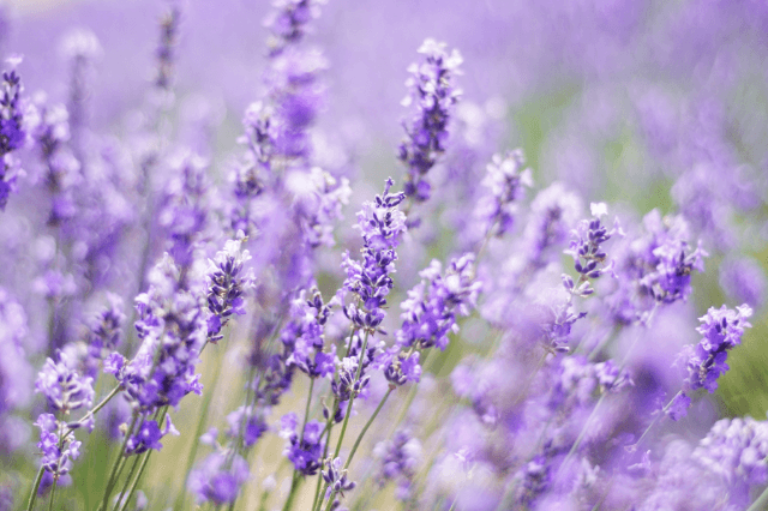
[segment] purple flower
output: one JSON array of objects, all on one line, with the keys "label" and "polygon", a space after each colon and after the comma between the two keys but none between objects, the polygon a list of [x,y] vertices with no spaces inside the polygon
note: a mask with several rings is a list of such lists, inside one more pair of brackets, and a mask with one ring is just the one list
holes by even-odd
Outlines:
[{"label": "purple flower", "polygon": [[210,501],[217,506],[234,503],[238,495],[240,488],[250,477],[248,463],[239,455],[226,452],[214,452],[207,457],[195,469],[190,472],[188,485],[188,489],[196,495],[199,503]]},{"label": "purple flower", "polygon": [[375,331],[385,316],[382,309],[387,303],[386,296],[393,287],[393,282],[390,276],[394,271],[394,262],[398,259],[395,251],[406,228],[405,216],[397,207],[406,198],[403,193],[389,193],[394,181],[388,179],[385,184],[384,193],[376,196],[374,202],[363,203],[363,209],[357,213],[358,222],[356,227],[361,231],[364,245],[362,251],[362,261],[350,259],[348,252],[343,255],[342,265],[346,274],[343,286],[344,291],[353,293],[359,297],[362,307],[353,304],[345,305],[343,309],[345,315],[359,328]]},{"label": "purple flower", "polygon": [[406,502],[412,495],[412,490],[413,479],[422,457],[422,449],[420,441],[407,431],[399,430],[395,434],[392,440],[377,444],[374,450],[374,454],[379,461],[379,467],[377,475],[377,481],[380,486],[385,485],[388,481],[393,480],[397,482],[396,499]]},{"label": "purple flower", "polygon": [[431,187],[424,177],[445,151],[445,146],[448,136],[448,123],[461,93],[452,83],[455,75],[460,74],[459,67],[462,62],[461,56],[455,48],[449,55],[444,44],[427,38],[417,52],[425,55],[424,61],[419,64],[414,63],[408,69],[411,76],[406,83],[411,92],[403,101],[404,106],[415,104],[416,109],[410,118],[403,123],[406,134],[404,141],[399,145],[398,158],[407,168],[405,191],[406,196],[415,198],[418,202],[429,199]]},{"label": "purple flower", "polygon": [[233,314],[240,315],[245,314],[244,296],[251,287],[253,279],[251,273],[243,271],[243,264],[250,260],[250,253],[242,247],[242,241],[228,240],[225,244],[224,250],[218,252],[213,260],[209,264],[208,278],[210,282],[207,299],[208,308],[212,315],[208,320],[208,337],[211,342],[216,342],[223,337],[220,333],[221,329],[226,325]]},{"label": "purple flower", "polygon": [[501,237],[512,229],[517,206],[516,202],[523,198],[525,187],[529,188],[533,186],[531,170],[525,167],[525,158],[521,149],[507,151],[504,155],[495,154],[487,167],[487,173],[482,183],[488,188],[490,197],[482,197],[478,202],[479,214],[484,221],[486,233]]},{"label": "purple flower", "polygon": [[[249,447],[255,444],[258,440],[268,429],[267,423],[261,415],[261,411],[252,407],[241,406],[236,410],[227,415],[227,421],[230,427],[227,431],[227,435],[231,438],[237,438],[241,436],[245,447]],[[243,433],[240,435],[241,429]]]},{"label": "purple flower", "polygon": [[73,410],[81,408],[91,408],[94,396],[94,391],[92,385],[92,378],[82,376],[76,369],[76,361],[65,351],[60,351],[58,363],[49,357],[38,375],[35,386],[36,390],[45,396],[49,405],[52,409],[66,414]]},{"label": "purple flower", "polygon": [[320,6],[325,2],[322,0],[275,0],[273,3],[274,9],[270,15],[265,21],[265,26],[269,28],[271,33],[268,43],[269,52],[272,57],[279,55],[287,47],[300,41],[308,30],[307,25],[311,20],[319,17]]},{"label": "purple flower", "polygon": [[620,236],[624,235],[617,218],[614,223],[614,228],[609,231],[602,223],[601,217],[607,214],[607,206],[603,203],[592,203],[591,207],[592,219],[582,221],[572,233],[572,239],[565,253],[571,255],[574,260],[574,267],[580,276],[578,282],[574,282],[569,276],[563,274],[563,281],[566,288],[572,294],[583,297],[593,294],[594,290],[591,285],[591,280],[598,279],[604,272],[613,272],[613,260],[608,261],[607,254],[602,246],[616,234]]},{"label": "purple flower", "polygon": [[[0,158],[2,158],[2,164],[0,168],[0,211],[4,210],[10,194],[15,188],[15,183],[19,168],[19,163],[11,153],[20,148],[26,143],[27,133],[24,126],[24,105],[21,96],[23,89],[20,79],[14,68],[3,73],[0,85]],[[15,59],[12,63],[13,68],[21,59]]]},{"label": "purple flower", "polygon": [[116,376],[125,389],[134,407],[143,412],[150,413],[159,407],[167,405],[176,406],[184,396],[191,392],[202,394],[202,386],[199,381],[199,375],[195,373],[199,352],[207,336],[207,327],[203,318],[199,298],[192,293],[180,287],[180,270],[166,253],[164,258],[154,267],[149,276],[150,289],[137,297],[138,319],[135,326],[142,343],[134,357]]},{"label": "purple flower", "polygon": [[330,498],[331,495],[339,495],[344,496],[344,491],[350,491],[356,486],[355,482],[349,480],[347,470],[342,468],[343,464],[342,459],[338,457],[332,460],[330,459],[325,460],[322,475],[328,487],[325,498]]},{"label": "purple flower", "polygon": [[712,394],[716,390],[718,378],[730,368],[726,363],[728,351],[740,343],[745,329],[752,326],[746,319],[752,316],[752,309],[745,304],[733,310],[723,305],[720,309],[710,308],[705,316],[698,319],[702,323],[696,330],[705,337],[694,347],[688,344],[680,354],[678,360],[683,364],[687,374],[683,386],[683,392],[673,405],[674,411],[669,412],[673,419],[684,416],[682,404],[690,405],[690,401],[686,394],[703,387]]},{"label": "purple flower", "polygon": [[321,439],[322,423],[315,420],[307,422],[303,432],[296,433],[297,419],[295,413],[290,413],[282,417],[280,436],[288,441],[283,453],[293,464],[296,470],[304,475],[315,475],[320,467],[324,444]]},{"label": "purple flower", "polygon": [[155,79],[155,86],[160,90],[167,90],[171,88],[172,84],[175,60],[175,47],[177,43],[181,14],[178,3],[174,3],[163,16],[160,23],[161,31],[160,42],[156,50],[157,66],[157,75]]},{"label": "purple flower", "polygon": [[4,289],[0,288],[0,351],[2,355],[0,359],[0,423],[5,418],[6,414],[26,404],[30,396],[32,373],[32,368],[27,360],[22,343],[24,339],[28,334],[27,319],[24,309]]},{"label": "purple flower", "polygon": [[77,441],[73,435],[62,436],[64,427],[55,419],[54,415],[43,413],[38,418],[34,425],[41,429],[40,442],[36,445],[42,454],[41,466],[56,478],[67,474],[71,468],[71,460],[79,458],[81,442]]},{"label": "purple flower", "polygon": [[166,434],[170,433],[174,435],[180,435],[171,421],[170,416],[166,414],[166,420],[165,427],[161,430],[156,421],[152,420],[143,420],[139,428],[128,440],[126,444],[126,455],[140,454],[150,449],[159,450],[163,447],[160,441]]},{"label": "purple flower", "polygon": [[768,425],[765,421],[759,422],[749,417],[718,420],[712,427],[707,436],[700,441],[698,446],[693,453],[693,457],[711,471],[721,476],[730,484],[736,487],[740,484],[759,486],[764,485],[768,479],[768,466],[765,461],[768,456]]}]

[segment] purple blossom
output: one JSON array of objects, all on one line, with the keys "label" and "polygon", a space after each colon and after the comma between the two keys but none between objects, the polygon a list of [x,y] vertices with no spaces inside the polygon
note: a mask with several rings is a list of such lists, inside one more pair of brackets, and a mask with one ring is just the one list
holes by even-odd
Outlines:
[{"label": "purple blossom", "polygon": [[177,45],[179,26],[181,18],[181,13],[178,3],[173,3],[160,20],[160,41],[156,50],[157,68],[157,75],[154,82],[155,86],[160,90],[169,90],[172,85],[175,62],[175,46]]},{"label": "purple blossom", "polygon": [[19,169],[19,164],[12,153],[24,145],[27,138],[27,132],[25,126],[24,112],[25,108],[22,97],[23,88],[20,78],[14,68],[21,59],[15,59],[11,62],[12,70],[3,72],[0,88],[0,158],[2,158],[2,168],[0,168],[0,211],[4,210],[11,192],[15,190],[15,184]]},{"label": "purple blossom", "polygon": [[406,166],[407,172],[404,190],[406,195],[418,201],[426,201],[430,196],[431,187],[425,176],[445,151],[445,146],[448,136],[448,124],[461,93],[452,82],[455,75],[460,74],[459,66],[463,61],[457,49],[448,54],[445,43],[440,43],[428,38],[417,51],[426,56],[421,64],[414,63],[408,69],[411,76],[406,83],[410,90],[409,94],[403,101],[403,106],[415,105],[415,112],[403,124],[406,135],[398,150],[398,158]]},{"label": "purple blossom", "polygon": [[238,495],[240,488],[250,477],[248,464],[240,455],[218,451],[211,454],[200,463],[197,468],[191,471],[189,476],[188,489],[196,495],[198,503],[211,501],[216,506],[234,503]]},{"label": "purple blossom", "polygon": [[283,52],[285,48],[300,41],[308,30],[308,23],[319,16],[320,6],[326,2],[322,0],[274,0],[273,5],[274,9],[265,21],[265,26],[269,28],[271,33],[267,43],[270,56],[274,57]]},{"label": "purple blossom", "polygon": [[[200,350],[207,336],[207,328],[203,319],[199,300],[192,292],[179,288],[180,270],[167,254],[149,274],[150,287],[148,292],[137,296],[138,319],[135,326],[142,343],[133,359],[122,366],[116,377],[125,388],[129,398],[136,409],[149,414],[159,407],[167,405],[176,406],[184,396],[191,392],[201,394],[202,388],[195,370]],[[116,367],[112,359],[109,367]]]},{"label": "purple blossom", "polygon": [[323,429],[323,424],[314,420],[306,423],[303,432],[296,433],[297,419],[295,413],[290,413],[282,417],[281,424],[280,436],[288,441],[282,453],[293,463],[295,470],[304,475],[315,475],[320,468],[324,444],[321,438],[321,433]]},{"label": "purple blossom", "polygon": [[227,421],[230,427],[227,431],[227,435],[231,438],[237,438],[242,436],[243,444],[246,448],[254,445],[263,434],[268,431],[268,426],[264,419],[261,415],[263,411],[257,408],[242,406],[227,415]]},{"label": "purple blossom", "polygon": [[[338,406],[333,416],[334,421],[339,424],[346,416],[348,399],[355,398],[367,390],[371,377],[367,370],[377,357],[378,349],[369,343],[366,348],[365,353],[361,353],[363,341],[359,334],[353,334],[347,341],[349,347],[347,355],[338,364],[336,372],[337,378],[331,381],[331,389],[335,397]],[[330,411],[324,408],[323,414],[326,419],[330,418]]]},{"label": "purple blossom", "polygon": [[[4,289],[0,288],[0,350],[3,354],[0,358],[0,424],[5,420],[7,414],[26,404],[29,400],[32,374],[32,369],[26,358],[22,341],[28,334],[27,318],[24,309]],[[5,443],[0,441],[0,447]],[[0,434],[0,439],[4,438]]]},{"label": "purple blossom", "polygon": [[155,420],[148,420],[144,419],[136,432],[127,439],[125,455],[140,454],[150,449],[159,450],[163,447],[160,441],[163,437],[169,433],[178,436],[179,434],[171,421],[170,416],[166,414],[166,418],[165,425],[162,430]]},{"label": "purple blossom", "polygon": [[58,363],[51,358],[47,359],[37,378],[35,387],[36,391],[44,395],[51,409],[67,414],[72,411],[82,408],[90,408],[95,394],[92,385],[93,378],[80,375],[76,367],[77,362],[65,351],[60,351]]},{"label": "purple blossom", "polygon": [[753,310],[745,304],[734,309],[728,309],[724,304],[720,309],[710,308],[705,316],[698,319],[702,323],[696,330],[705,337],[694,347],[688,344],[679,355],[679,362],[685,366],[686,376],[681,395],[676,401],[672,417],[674,419],[684,416],[682,404],[690,404],[687,394],[700,388],[704,388],[712,394],[716,389],[718,378],[730,368],[726,362],[729,351],[740,343],[745,329],[752,326],[746,319],[752,316]]},{"label": "purple blossom", "polygon": [[693,457],[708,469],[721,476],[730,484],[736,487],[741,485],[754,486],[763,486],[768,479],[768,466],[765,461],[768,456],[768,423],[757,421],[749,417],[718,420],[712,427],[706,437],[702,439],[693,453]]},{"label": "purple blossom", "polygon": [[504,154],[495,154],[487,167],[487,173],[482,183],[489,191],[489,197],[482,197],[478,202],[479,214],[484,221],[485,230],[489,235],[502,236],[512,229],[518,201],[522,199],[526,187],[531,188],[533,184],[531,170],[525,167],[525,158],[521,149],[508,151]]},{"label": "purple blossom", "polygon": [[208,308],[212,315],[208,318],[208,337],[211,342],[216,342],[223,337],[220,333],[221,329],[226,325],[233,314],[238,315],[245,314],[245,295],[253,285],[253,278],[251,273],[243,270],[243,265],[251,259],[250,253],[242,247],[242,240],[228,240],[223,250],[218,252],[213,260],[210,260],[208,273],[209,285],[207,298]]},{"label": "purple blossom", "polygon": [[287,356],[286,361],[287,366],[297,368],[312,378],[319,378],[332,377],[335,371],[336,351],[335,345],[331,345],[330,352],[324,352],[324,326],[330,314],[330,308],[324,304],[318,290],[314,289],[310,291],[312,295],[308,300],[306,290],[302,290],[292,302],[289,314],[290,320],[281,333],[281,339],[286,349]]},{"label": "purple blossom", "polygon": [[41,429],[40,442],[36,445],[42,454],[41,466],[56,479],[67,474],[71,468],[71,461],[79,457],[81,442],[76,440],[74,435],[63,435],[64,426],[56,420],[53,414],[42,413],[34,424]]},{"label": "purple blossom", "polygon": [[603,203],[592,203],[591,207],[592,219],[582,221],[572,233],[572,239],[565,253],[574,258],[574,266],[579,275],[579,281],[575,283],[571,277],[563,274],[563,281],[566,288],[572,294],[583,297],[593,294],[594,290],[591,285],[591,281],[597,279],[606,272],[613,272],[613,260],[608,261],[607,254],[602,246],[616,234],[620,236],[624,235],[617,218],[614,223],[614,228],[609,231],[602,223],[601,217],[607,214],[607,206]]},{"label": "purple blossom", "polygon": [[394,272],[394,263],[398,257],[395,251],[403,234],[406,230],[405,216],[397,207],[406,198],[403,193],[389,193],[394,181],[388,179],[385,184],[384,193],[376,196],[374,202],[364,202],[362,210],[357,213],[357,228],[361,231],[363,240],[362,261],[352,260],[347,252],[343,254],[342,266],[346,274],[343,286],[344,291],[356,295],[360,305],[352,304],[345,305],[343,309],[345,315],[359,328],[376,330],[384,317],[383,307],[387,304],[386,297],[394,285],[390,274]]},{"label": "purple blossom", "polygon": [[381,487],[389,481],[397,481],[396,499],[406,501],[411,498],[413,480],[422,457],[422,449],[420,441],[405,430],[398,430],[391,440],[377,444],[374,450],[374,454],[378,459],[379,467],[376,480]]},{"label": "purple blossom", "polygon": [[339,495],[343,497],[345,491],[350,491],[355,488],[356,483],[348,479],[348,471],[343,468],[343,461],[338,457],[332,460],[330,459],[325,460],[322,475],[327,485],[326,498]]}]

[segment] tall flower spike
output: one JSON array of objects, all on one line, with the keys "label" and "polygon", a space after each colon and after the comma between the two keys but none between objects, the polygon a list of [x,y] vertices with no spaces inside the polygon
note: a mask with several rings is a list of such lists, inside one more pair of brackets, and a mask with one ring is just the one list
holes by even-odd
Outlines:
[{"label": "tall flower spike", "polygon": [[307,31],[307,24],[313,19],[319,16],[320,5],[326,2],[322,0],[275,0],[273,4],[274,9],[271,14],[265,21],[265,26],[269,28],[271,33],[267,43],[270,57],[278,55],[289,45],[301,40]]},{"label": "tall flower spike", "polygon": [[578,282],[574,282],[572,278],[566,275],[562,277],[566,290],[575,295],[585,297],[594,293],[590,281],[598,278],[604,273],[613,271],[613,260],[608,261],[607,255],[602,246],[616,234],[624,236],[617,218],[614,223],[614,228],[609,231],[602,223],[601,217],[607,214],[607,206],[603,203],[592,203],[591,207],[592,219],[582,221],[572,233],[573,238],[568,249],[564,252],[574,258],[574,267],[580,276]]},{"label": "tall flower spike", "polygon": [[521,199],[525,189],[533,186],[531,170],[525,167],[525,158],[521,148],[516,150],[508,151],[503,155],[497,153],[492,157],[492,161],[487,165],[487,173],[482,183],[490,192],[490,197],[479,202],[480,215],[484,222],[486,233],[501,237],[513,227],[516,202]]},{"label": "tall flower spike", "polygon": [[683,390],[674,400],[667,413],[674,421],[685,416],[692,400],[687,394],[700,388],[704,388],[712,394],[716,389],[718,378],[730,368],[726,362],[729,351],[740,343],[745,329],[752,326],[746,319],[752,316],[753,310],[746,304],[732,310],[723,305],[720,309],[710,308],[705,316],[698,319],[702,323],[696,330],[705,337],[694,347],[690,345],[686,346],[680,354],[679,359],[684,365],[687,375],[683,386]]},{"label": "tall flower spike", "polygon": [[210,342],[216,342],[222,338],[221,331],[233,314],[240,315],[245,314],[244,301],[244,296],[254,283],[251,273],[243,271],[243,266],[251,257],[249,251],[242,248],[242,240],[228,240],[225,244],[224,250],[218,252],[213,260],[210,260],[208,273],[209,285],[207,300],[208,308],[211,313],[207,323],[208,327],[208,338]]},{"label": "tall flower spike", "polygon": [[[2,163],[0,169],[0,211],[4,210],[10,194],[15,188],[15,183],[19,170],[19,162],[13,157],[12,153],[23,146],[27,138],[27,134],[23,125],[23,105],[21,97],[23,90],[20,79],[14,68],[9,71],[3,72],[0,88],[0,156]],[[21,62],[18,58],[11,61],[12,67]]]},{"label": "tall flower spike", "polygon": [[404,122],[405,138],[399,147],[398,158],[407,168],[406,181],[404,189],[407,196],[419,201],[425,201],[430,197],[431,188],[425,176],[445,151],[445,146],[448,136],[448,124],[461,92],[453,83],[454,76],[460,74],[459,66],[463,62],[459,52],[455,49],[449,53],[446,48],[446,44],[427,39],[417,51],[426,56],[421,64],[414,63],[408,69],[411,76],[406,83],[410,90],[409,95],[402,102],[405,107],[415,103],[415,111],[411,117]]},{"label": "tall flower spike", "polygon": [[168,90],[172,85],[175,61],[175,47],[177,43],[181,12],[178,6],[174,3],[162,17],[160,23],[161,30],[160,34],[160,42],[156,51],[157,65],[157,75],[155,79],[155,86],[161,90]]},{"label": "tall flower spike", "polygon": [[74,435],[62,436],[63,425],[55,419],[54,414],[43,413],[38,418],[34,425],[41,429],[40,441],[37,445],[42,454],[41,466],[56,479],[69,473],[72,464],[71,460],[79,458],[81,442],[76,440]]},{"label": "tall flower spike", "polygon": [[376,196],[374,202],[365,202],[361,211],[357,213],[358,222],[356,227],[361,231],[364,245],[362,249],[362,262],[351,259],[348,252],[343,255],[342,266],[347,274],[343,284],[343,290],[358,296],[359,304],[347,304],[343,309],[344,313],[357,327],[373,331],[377,329],[384,317],[383,308],[386,304],[386,296],[393,287],[393,282],[390,276],[394,271],[394,262],[398,259],[395,251],[406,228],[405,215],[397,208],[405,197],[404,193],[389,193],[394,181],[388,179],[385,184],[384,193]]}]

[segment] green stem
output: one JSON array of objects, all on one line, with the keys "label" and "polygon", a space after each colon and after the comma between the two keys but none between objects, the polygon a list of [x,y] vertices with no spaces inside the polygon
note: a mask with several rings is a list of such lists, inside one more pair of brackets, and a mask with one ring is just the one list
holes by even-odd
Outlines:
[{"label": "green stem", "polygon": [[364,436],[371,425],[376,418],[380,411],[383,407],[388,398],[393,391],[393,387],[390,387],[386,394],[383,397],[379,404],[370,418],[361,431],[356,440],[344,466],[345,469],[348,468]]},{"label": "green stem", "polygon": [[120,493],[119,493],[117,497],[117,501],[114,506],[113,511],[117,511],[121,506],[124,502],[126,495],[126,491],[139,463],[141,456],[136,456],[133,463],[131,468]]},{"label": "green stem", "polygon": [[[326,435],[323,457],[323,461],[327,458],[333,424],[332,423],[338,404],[335,399],[332,410],[326,423],[326,427],[320,436]],[[313,502],[312,511],[314,511],[319,507],[322,500],[320,490],[323,480],[322,476],[318,476]]]},{"label": "green stem", "polygon": [[28,502],[27,511],[32,511],[34,506],[39,488],[45,468],[41,467],[38,472],[35,480],[32,487]]},{"label": "green stem", "polygon": [[[220,371],[222,364],[220,353],[215,361],[214,376],[210,387],[203,397],[203,401],[194,437],[187,458],[186,467],[184,473],[184,481],[186,481],[196,457],[196,455],[199,445],[198,441],[205,427],[206,420],[211,402],[219,381]],[[174,509],[184,509],[187,493],[183,486],[178,494],[174,504]]]},{"label": "green stem", "polygon": [[683,391],[679,391],[667,404],[662,410],[651,422],[638,439],[633,446],[636,449],[647,435],[659,419],[665,416],[666,413],[673,404],[675,400]]},{"label": "green stem", "polygon": [[132,434],[138,418],[138,414],[134,413],[131,423],[126,432],[123,442],[110,472],[110,473],[105,490],[100,509],[106,511],[108,508],[107,504],[113,487],[118,470],[118,467],[123,459],[128,440]]},{"label": "green stem", "polygon": [[[125,499],[122,504],[120,511],[125,511],[128,503],[132,497],[147,465],[151,454],[154,450],[150,449],[145,453],[137,475],[132,484]],[[166,405],[155,414],[156,419],[160,417],[158,424],[161,429],[167,415],[167,411],[170,405]]]},{"label": "green stem", "polygon": [[55,495],[57,484],[57,478],[55,475],[54,478],[49,501],[48,511],[53,511],[54,507]]},{"label": "green stem", "polygon": [[768,488],[766,488],[751,505],[746,511],[764,511],[768,503]]},{"label": "green stem", "polygon": [[[86,413],[82,418],[77,421],[78,426],[81,426],[87,418],[94,415],[99,411],[121,390],[121,386],[117,385],[106,397],[93,408]],[[63,438],[65,439],[77,428],[70,428],[65,434]]]},{"label": "green stem", "polygon": [[[296,492],[300,484],[300,479],[298,471],[294,468],[291,486],[288,497],[282,509],[284,511],[289,511],[292,507]],[[310,378],[310,385],[305,408],[305,414],[301,431],[301,439],[303,443],[306,426],[310,412],[311,401],[314,387],[314,378]]]}]

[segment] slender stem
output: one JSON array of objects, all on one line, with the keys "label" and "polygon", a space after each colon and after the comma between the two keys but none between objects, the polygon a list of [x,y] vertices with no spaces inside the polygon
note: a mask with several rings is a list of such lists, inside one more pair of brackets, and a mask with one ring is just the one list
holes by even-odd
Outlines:
[{"label": "slender stem", "polygon": [[[145,453],[137,475],[130,487],[126,498],[123,502],[120,511],[125,511],[129,502],[133,495],[146,467],[153,450],[151,449]],[[162,429],[163,423],[167,415],[167,411],[170,405],[166,405],[156,413],[155,417],[161,417],[159,420],[159,425]]]},{"label": "slender stem", "polygon": [[48,511],[53,511],[54,507],[55,495],[57,484],[57,478],[58,477],[54,476],[51,492],[49,502]]},{"label": "slender stem", "polygon": [[[203,432],[208,414],[209,407],[218,384],[222,364],[220,351],[217,350],[218,357],[216,357],[213,379],[210,387],[204,395],[199,417],[196,429],[187,458],[185,471],[183,472],[185,481],[189,474],[196,457],[199,444],[198,440]],[[178,493],[173,509],[184,509],[187,492],[183,486]]]},{"label": "slender stem", "polygon": [[[111,390],[109,394],[102,399],[95,407],[90,410],[80,419],[74,424],[80,426],[91,416],[95,415],[99,411],[122,389],[121,385],[117,385],[116,387]],[[70,428],[65,434],[63,438],[66,439],[77,428]]]},{"label": "slender stem", "polygon": [[[351,414],[352,407],[355,396],[354,387],[350,392],[347,409],[341,431],[333,457],[335,459],[339,454],[348,424],[349,417]],[[369,334],[368,335],[367,331],[362,345],[356,376],[352,386],[359,381],[360,376],[362,369],[363,360],[367,346]]]},{"label": "slender stem", "polygon": [[370,418],[361,431],[357,438],[355,442],[344,466],[345,469],[348,468],[364,436],[371,425],[376,418],[380,411],[383,407],[388,398],[394,389],[390,387],[386,394],[383,397],[379,404]]},{"label": "slender stem", "polygon": [[[282,509],[284,511],[289,511],[292,507],[296,492],[300,485],[299,480],[300,482],[299,472],[294,468],[291,485],[288,497]],[[314,386],[314,378],[310,378],[310,385],[305,408],[305,415],[303,421],[301,432],[301,441],[303,442],[307,423],[310,412],[310,409]]]},{"label": "slender stem", "polygon": [[662,410],[651,422],[638,439],[633,446],[636,449],[647,435],[659,419],[665,416],[667,412],[679,395],[681,395],[683,391],[678,391]]},{"label": "slender stem", "polygon": [[768,488],[766,488],[750,506],[746,511],[764,511],[768,502]]},{"label": "slender stem", "polygon": [[[327,458],[330,441],[330,438],[333,426],[333,419],[338,403],[335,399],[332,411],[326,423],[326,427],[319,437],[321,437],[326,433],[326,438],[323,456],[323,461]],[[322,477],[318,476],[313,503],[312,510],[314,511],[319,507],[322,500],[320,490],[323,481]]]},{"label": "slender stem", "polygon": [[138,418],[138,414],[134,413],[130,426],[126,431],[125,437],[111,470],[107,483],[101,505],[101,509],[105,511],[108,509],[107,505],[112,488],[113,487],[120,462],[124,459],[124,455],[127,443],[132,433]]},{"label": "slender stem", "polygon": [[[417,385],[413,384],[410,387],[408,394],[397,418],[393,423],[388,435],[388,439],[391,439],[397,429],[404,420],[411,405],[417,393]],[[433,350],[428,350],[421,362],[422,367],[426,367],[427,360]]]},{"label": "slender stem", "polygon": [[38,472],[32,487],[27,506],[27,511],[32,511],[34,506],[39,488],[45,469],[41,467]]},{"label": "slender stem", "polygon": [[121,506],[123,504],[126,497],[126,491],[139,463],[141,456],[136,456],[121,491],[118,495],[113,511],[117,511]]}]

